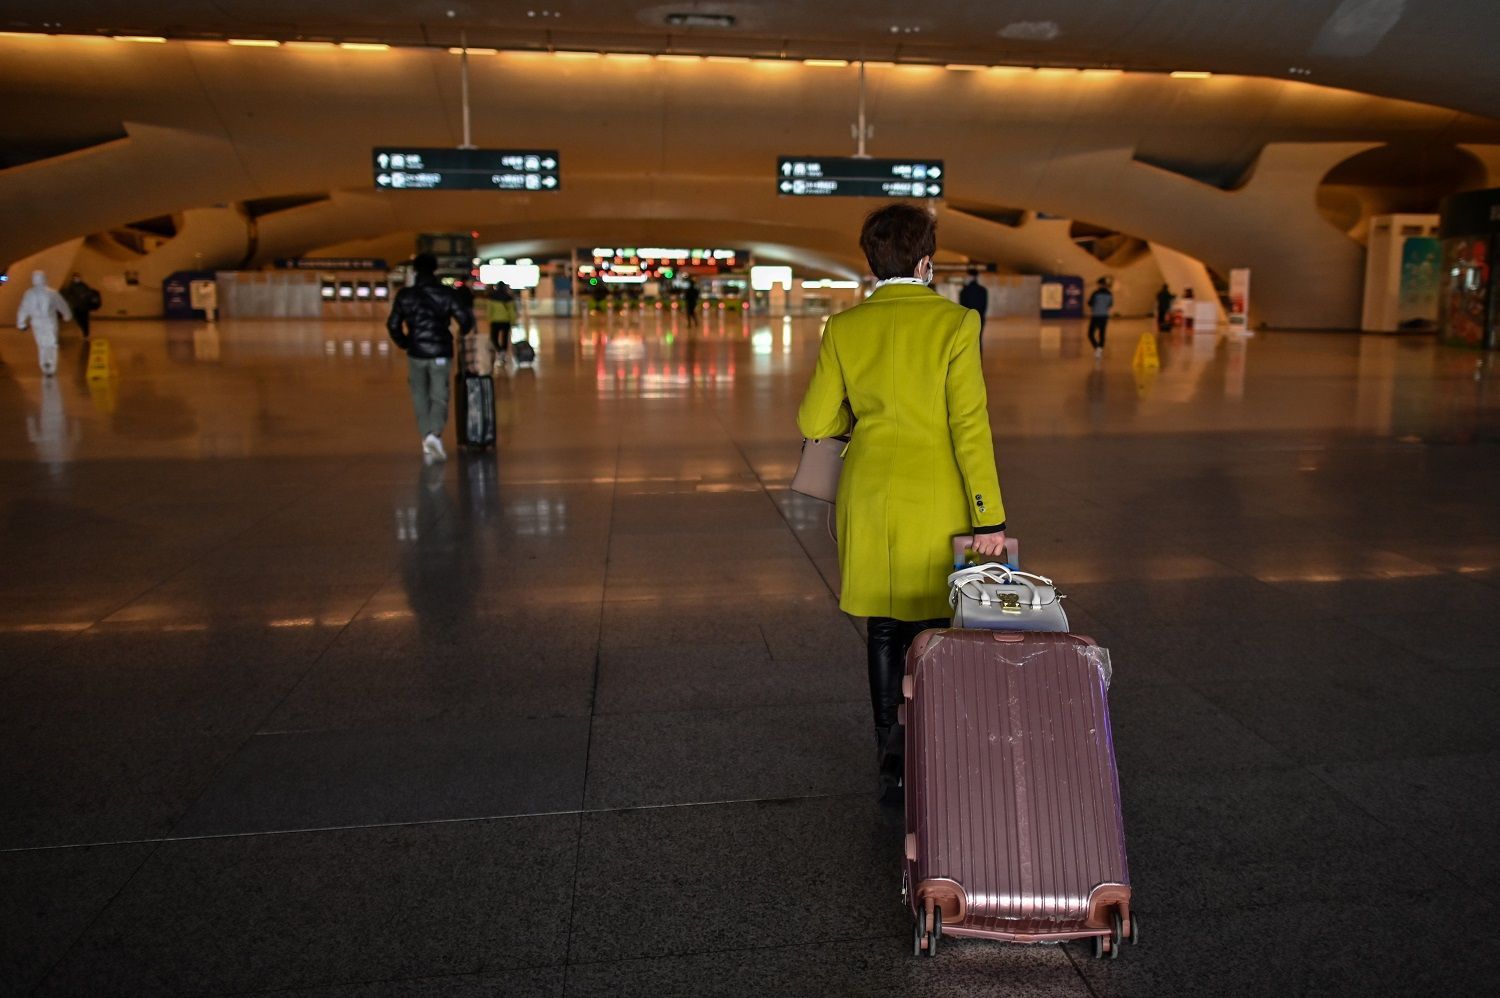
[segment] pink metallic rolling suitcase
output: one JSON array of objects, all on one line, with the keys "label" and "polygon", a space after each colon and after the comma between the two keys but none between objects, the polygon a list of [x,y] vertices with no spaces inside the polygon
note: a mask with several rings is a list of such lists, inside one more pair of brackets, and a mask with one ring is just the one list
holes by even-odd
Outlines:
[{"label": "pink metallic rolling suitcase", "polygon": [[1090,639],[1068,634],[945,629],[921,633],[908,655],[904,684],[906,832],[903,896],[915,919],[914,953],[935,956],[942,934],[1031,943],[1093,937],[1094,956],[1116,958],[1122,941],[1136,939],[1108,706],[1109,658]]}]

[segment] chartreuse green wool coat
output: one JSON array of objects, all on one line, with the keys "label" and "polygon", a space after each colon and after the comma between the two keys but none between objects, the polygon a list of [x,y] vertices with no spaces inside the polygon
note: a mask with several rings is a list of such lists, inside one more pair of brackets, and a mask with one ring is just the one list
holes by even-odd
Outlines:
[{"label": "chartreuse green wool coat", "polygon": [[949,616],[946,579],[953,566],[952,537],[1005,523],[979,354],[979,316],[919,284],[889,284],[878,288],[864,302],[827,320],[818,360],[797,418],[802,435],[815,440],[853,431],[838,488],[837,517],[842,589],[840,607],[849,614],[915,621]]}]

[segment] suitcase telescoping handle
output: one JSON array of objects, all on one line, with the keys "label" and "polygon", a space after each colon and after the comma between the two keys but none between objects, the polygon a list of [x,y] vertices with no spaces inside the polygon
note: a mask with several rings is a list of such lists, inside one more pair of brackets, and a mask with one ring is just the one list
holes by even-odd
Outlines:
[{"label": "suitcase telescoping handle", "polygon": [[[972,563],[972,553],[969,547],[970,535],[961,535],[953,538],[954,564],[955,569],[960,569]],[[1019,568],[1018,542],[1016,538],[1007,537],[1004,547],[1005,552],[1004,563],[1013,568]]]}]

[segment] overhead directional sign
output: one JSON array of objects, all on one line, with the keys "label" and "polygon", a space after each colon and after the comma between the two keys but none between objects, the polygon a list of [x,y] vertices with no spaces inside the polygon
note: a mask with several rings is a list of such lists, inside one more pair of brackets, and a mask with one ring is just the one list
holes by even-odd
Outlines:
[{"label": "overhead directional sign", "polygon": [[374,148],[372,155],[375,185],[381,189],[547,191],[557,190],[560,185],[560,164],[557,150],[509,150],[391,147]]},{"label": "overhead directional sign", "polygon": [[947,184],[943,161],[939,159],[886,159],[846,157],[783,156],[778,158],[777,193],[788,196],[849,196],[874,197],[940,198]]}]

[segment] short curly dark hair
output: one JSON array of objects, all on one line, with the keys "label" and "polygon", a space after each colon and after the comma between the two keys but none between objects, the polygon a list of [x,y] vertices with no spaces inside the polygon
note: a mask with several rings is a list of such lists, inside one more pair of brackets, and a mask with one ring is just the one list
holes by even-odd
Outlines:
[{"label": "short curly dark hair", "polygon": [[873,274],[879,279],[912,276],[919,260],[934,255],[936,248],[936,221],[928,211],[909,203],[896,202],[872,211],[864,220],[859,241]]}]

